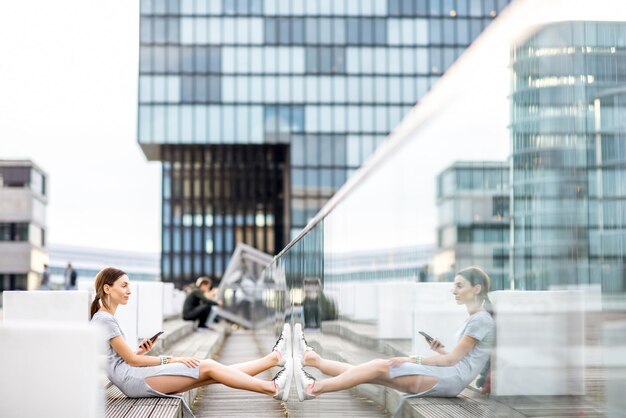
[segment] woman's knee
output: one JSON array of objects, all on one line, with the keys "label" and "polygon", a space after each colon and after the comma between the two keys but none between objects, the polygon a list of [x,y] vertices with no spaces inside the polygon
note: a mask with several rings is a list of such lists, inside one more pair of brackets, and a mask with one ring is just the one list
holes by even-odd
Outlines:
[{"label": "woman's knee", "polygon": [[378,371],[381,376],[385,376],[388,375],[388,371],[389,367],[388,365],[388,361],[384,359],[377,359],[370,361],[370,365],[372,369]]},{"label": "woman's knee", "polygon": [[200,361],[200,377],[203,381],[212,377],[212,373],[214,369],[215,361],[211,359],[205,359]]}]

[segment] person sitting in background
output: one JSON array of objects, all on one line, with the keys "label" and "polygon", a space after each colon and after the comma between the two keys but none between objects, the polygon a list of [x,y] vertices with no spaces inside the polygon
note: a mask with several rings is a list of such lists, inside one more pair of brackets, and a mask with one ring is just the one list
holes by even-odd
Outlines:
[{"label": "person sitting in background", "polygon": [[186,297],[183,307],[183,320],[199,320],[198,328],[207,328],[206,321],[210,314],[213,305],[221,305],[221,303],[207,297],[207,293],[208,293],[212,283],[208,277],[201,277],[196,288],[192,290]]}]

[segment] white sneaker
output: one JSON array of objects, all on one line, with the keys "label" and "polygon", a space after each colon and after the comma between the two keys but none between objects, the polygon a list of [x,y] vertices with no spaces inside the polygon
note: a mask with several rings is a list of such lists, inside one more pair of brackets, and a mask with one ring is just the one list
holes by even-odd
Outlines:
[{"label": "white sneaker", "polygon": [[301,363],[303,362],[302,356],[303,356],[305,351],[310,351],[314,349],[310,346],[309,346],[305,338],[303,333],[302,326],[299,322],[294,325],[294,357],[299,358]]},{"label": "white sneaker", "polygon": [[292,358],[292,341],[291,328],[289,324],[285,323],[281,334],[275,344],[272,350],[279,352],[281,358],[278,364],[280,366],[285,365],[287,360]]},{"label": "white sneaker", "polygon": [[285,362],[285,367],[278,372],[273,379],[274,385],[276,389],[276,393],[274,396],[275,399],[280,400],[287,400],[288,398],[293,375],[293,360],[289,357]]},{"label": "white sneaker", "polygon": [[297,362],[294,366],[294,375],[296,383],[296,388],[298,395],[299,401],[314,399],[316,397],[309,392],[313,387],[316,381],[316,379],[304,370],[303,365]]}]

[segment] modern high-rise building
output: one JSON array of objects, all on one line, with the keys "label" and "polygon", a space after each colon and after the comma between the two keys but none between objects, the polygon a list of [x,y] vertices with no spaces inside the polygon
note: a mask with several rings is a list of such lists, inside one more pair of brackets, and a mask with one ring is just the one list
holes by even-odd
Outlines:
[{"label": "modern high-rise building", "polygon": [[510,204],[509,167],[508,162],[476,161],[454,162],[437,176],[437,202],[438,212],[437,245],[438,250],[433,262],[434,274],[437,279],[452,280],[456,271],[474,265],[481,266],[489,272],[494,290],[508,288],[509,268],[509,247],[510,225],[509,208]]},{"label": "modern high-rise building", "polygon": [[512,192],[513,254],[512,275],[518,287],[524,289],[545,289],[552,285],[601,284],[603,292],[623,292],[626,288],[626,193],[623,180],[626,176],[626,127],[623,116],[626,106],[626,24],[610,22],[563,22],[546,26],[512,52],[514,87],[512,94]]},{"label": "modern high-rise building", "polygon": [[386,137],[396,124],[504,7],[510,0],[141,0],[138,142],[149,160],[162,161],[162,278],[182,285],[201,273],[219,278],[236,244],[240,241],[272,254],[283,248]]},{"label": "modern high-rise building", "polygon": [[5,290],[29,290],[36,289],[39,285],[44,266],[48,258],[46,247],[46,223],[47,187],[47,176],[42,169],[29,160],[0,160],[0,293]]}]

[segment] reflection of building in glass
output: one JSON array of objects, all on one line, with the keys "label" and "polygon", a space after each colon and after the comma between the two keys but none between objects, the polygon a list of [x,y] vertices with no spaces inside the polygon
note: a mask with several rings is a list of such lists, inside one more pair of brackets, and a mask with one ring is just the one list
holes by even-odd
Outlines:
[{"label": "reflection of building in glass", "polygon": [[46,242],[47,175],[31,161],[25,160],[0,160],[0,293],[4,290],[28,290],[36,289],[39,285],[44,266],[47,261]]},{"label": "reflection of building in glass", "polygon": [[237,242],[244,242],[269,253],[277,253],[308,221],[361,164],[404,115],[504,7],[509,0],[444,1],[384,0],[352,1],[197,0],[175,1],[141,0],[141,13],[138,141],[149,160],[163,161],[162,279],[182,284],[203,273],[219,278]]},{"label": "reflection of building in glass", "polygon": [[69,261],[77,273],[78,280],[94,280],[97,273],[106,266],[114,266],[118,267],[127,273],[131,281],[159,281],[159,254],[90,248],[65,245],[50,244],[49,253],[50,280],[52,288],[63,288],[65,269]]},{"label": "reflection of building in glass", "polygon": [[325,255],[324,275],[324,282],[367,281],[375,282],[404,280],[417,281],[431,281],[431,261],[435,252],[434,246],[426,245],[420,246],[388,249],[366,252],[335,254],[331,253]]},{"label": "reflection of building in glass", "polygon": [[626,125],[622,122],[626,104],[626,23],[573,22],[553,24],[544,28],[513,51],[514,90],[512,97],[512,171],[513,275],[517,287],[525,289],[545,289],[551,284],[576,284],[601,283],[604,291],[625,291],[626,230],[626,192],[622,184],[626,174]]},{"label": "reflection of building in glass", "polygon": [[437,176],[437,197],[438,215],[437,244],[438,250],[434,260],[434,274],[439,279],[452,280],[455,271],[474,265],[481,266],[488,271],[493,281],[493,289],[507,288],[508,265],[509,225],[509,167],[507,162],[495,162],[473,161],[454,163]]}]

